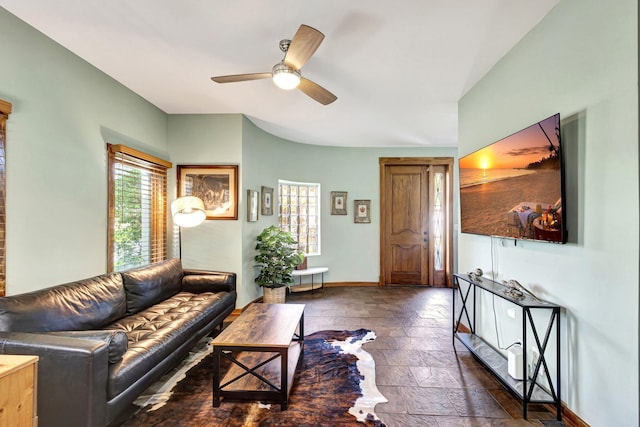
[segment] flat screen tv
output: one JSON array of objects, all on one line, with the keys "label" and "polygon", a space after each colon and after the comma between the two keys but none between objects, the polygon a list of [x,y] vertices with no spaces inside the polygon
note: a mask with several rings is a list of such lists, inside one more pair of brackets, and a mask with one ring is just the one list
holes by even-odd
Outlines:
[{"label": "flat screen tv", "polygon": [[563,206],[564,198],[564,178],[560,132],[560,115],[556,114],[459,159],[460,204],[461,216],[460,220],[461,232],[475,234],[517,239],[526,239],[562,243],[566,242],[565,218]]}]

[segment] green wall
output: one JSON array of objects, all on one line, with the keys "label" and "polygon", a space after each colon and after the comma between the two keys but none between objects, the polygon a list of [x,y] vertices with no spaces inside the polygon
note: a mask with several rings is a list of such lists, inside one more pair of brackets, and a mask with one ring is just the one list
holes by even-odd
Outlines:
[{"label": "green wall", "polygon": [[[171,159],[176,164],[238,164],[241,177],[239,181],[239,210],[238,221],[207,221],[196,229],[182,229],[182,256],[184,267],[233,271],[238,273],[238,307],[242,307],[262,295],[262,290],[253,282],[257,273],[254,264],[256,237],[262,229],[277,222],[277,212],[272,216],[259,216],[258,222],[247,222],[246,195],[248,189],[260,191],[262,186],[273,187],[277,196],[278,179],[321,183],[321,255],[309,257],[308,266],[327,266],[331,269],[325,276],[325,282],[378,282],[379,274],[379,157],[455,157],[457,150],[453,148],[349,148],[306,145],[285,140],[264,132],[242,115],[170,115],[168,122],[168,129]],[[348,216],[330,215],[329,202],[330,191],[348,191]],[[371,199],[371,224],[354,224],[352,202],[356,199]],[[175,173],[171,172],[170,189],[175,193]],[[178,254],[176,242],[173,254]]]},{"label": "green wall", "polygon": [[[562,116],[561,130],[567,168],[567,204],[569,243],[565,245],[525,242],[514,245],[479,236],[460,234],[458,242],[459,271],[469,271],[476,267],[495,274],[499,280],[516,279],[540,296],[565,307],[562,317],[562,398],[571,409],[592,426],[638,426],[638,416],[638,283],[639,257],[638,246],[639,218],[638,205],[638,3],[634,0],[601,1],[597,0],[561,0],[557,6],[478,83],[459,102],[459,153],[464,155],[557,112]],[[502,344],[517,340],[517,328],[509,328],[507,316],[498,309],[497,316],[502,333]],[[488,303],[485,313],[490,314],[480,328],[496,346],[492,306]]]},{"label": "green wall", "polygon": [[[106,142],[126,144],[171,161],[175,167],[169,173],[169,199],[176,197],[176,165],[181,164],[239,164],[239,221],[209,221],[197,228],[181,230],[182,256],[185,267],[232,271],[238,274],[240,308],[262,294],[253,281],[256,273],[253,264],[255,237],[262,228],[277,221],[277,216],[263,217],[256,223],[247,223],[245,197],[248,188],[259,190],[262,185],[277,188],[278,179],[320,182],[322,186],[322,254],[309,260],[309,265],[328,265],[331,270],[325,279],[336,282],[362,281],[377,282],[379,273],[379,181],[378,158],[408,156],[455,156],[456,149],[420,148],[395,149],[320,147],[283,140],[262,131],[241,115],[168,115],[0,7],[0,38],[13,41],[3,46],[3,65],[0,69],[0,98],[13,103],[13,112],[8,123],[7,146],[7,294],[14,294],[100,274],[106,270],[107,186]],[[353,224],[351,201],[357,198],[372,200],[372,224]],[[330,216],[328,207],[329,191],[349,192],[349,216]],[[179,231],[170,223],[168,232],[171,243],[170,256],[179,256]]]},{"label": "green wall", "polygon": [[[245,117],[240,115],[170,115],[168,122],[168,130],[171,159],[175,166],[179,164],[238,164],[240,176],[239,185],[239,210],[238,221],[207,221],[196,229],[182,229],[182,256],[184,267],[235,271],[238,275],[238,307],[242,307],[262,295],[262,289],[253,282],[257,273],[254,264],[256,237],[262,229],[277,222],[277,212],[272,216],[259,216],[258,222],[247,222],[246,195],[248,189],[260,191],[262,186],[273,187],[277,196],[278,179],[321,183],[321,255],[309,257],[308,266],[327,266],[331,269],[325,276],[325,282],[378,282],[379,274],[379,157],[455,157],[457,150],[453,148],[350,148],[319,146],[296,143],[276,137],[261,130]],[[348,216],[330,215],[329,201],[330,191],[348,191]],[[371,224],[354,224],[352,202],[356,199],[371,199]],[[171,171],[170,189],[175,192],[175,173]],[[177,230],[171,230],[174,234],[174,253],[177,257]]]},{"label": "green wall", "polygon": [[[277,196],[278,179],[284,180],[321,183],[321,255],[308,257],[308,266],[327,266],[331,270],[323,276],[327,282],[379,282],[379,218],[380,210],[379,157],[455,157],[458,151],[453,148],[351,148],[307,145],[287,141],[266,133],[245,118],[243,136],[243,195],[249,189],[260,190],[261,186],[273,187]],[[259,217],[259,222],[247,223],[245,212],[243,234],[244,274],[248,279],[257,275],[252,263],[255,252],[255,237],[264,228],[277,222],[277,211],[273,216]],[[371,199],[371,224],[353,223],[353,201],[358,199]],[[331,191],[348,191],[348,215],[330,215],[330,195]],[[251,295],[258,295],[258,290]]]},{"label": "green wall", "polygon": [[126,88],[4,10],[0,7],[0,39],[2,43],[2,58],[0,68],[0,98],[13,103],[13,111],[7,123],[6,171],[7,175],[7,230],[7,294],[15,294],[104,273],[106,269],[107,189],[107,165],[106,142],[121,143],[144,149],[161,157],[168,158],[167,115]]},{"label": "green wall", "polygon": [[[176,193],[176,173],[177,165],[206,165],[210,164],[239,165],[239,187],[242,187],[242,116],[237,114],[227,115],[170,115],[168,122],[168,135],[171,157],[174,167],[169,173],[169,200],[174,200]],[[242,209],[244,198],[239,190],[239,220],[210,220],[197,227],[190,229],[182,229],[182,260],[184,268],[209,269],[236,272],[238,283],[242,283],[241,265],[241,234],[243,213]],[[174,247],[173,256],[178,257],[180,252]],[[177,235],[177,230],[172,228],[173,235]]]},{"label": "green wall", "polygon": [[[277,186],[278,178],[322,183],[322,255],[309,260],[310,265],[329,265],[328,281],[378,281],[379,205],[378,158],[402,156],[456,156],[456,149],[394,149],[318,147],[286,141],[263,132],[241,115],[188,115],[170,116],[0,8],[0,39],[4,40],[0,70],[0,98],[13,103],[7,135],[7,293],[14,294],[103,273],[106,267],[107,181],[105,141],[135,146],[178,164],[240,164],[239,221],[211,221],[183,235],[185,266],[222,269],[239,273],[240,307],[261,294],[253,279],[253,248],[257,232],[277,219],[263,216],[257,223],[246,223],[245,190]],[[496,272],[500,278],[516,278],[542,296],[567,307],[563,317],[563,401],[591,425],[638,425],[638,128],[637,3],[632,0],[561,0],[557,7],[506,56],[459,102],[461,155],[558,111],[563,115],[563,136],[570,153],[569,199],[574,201],[569,245],[530,243],[496,247],[497,261],[490,261],[491,243],[487,237],[459,235],[459,272],[477,267]],[[348,191],[350,202],[355,198],[372,199],[372,224],[354,224],[351,216],[330,216],[327,201],[331,190]],[[171,172],[170,197],[175,196],[175,169]]]}]

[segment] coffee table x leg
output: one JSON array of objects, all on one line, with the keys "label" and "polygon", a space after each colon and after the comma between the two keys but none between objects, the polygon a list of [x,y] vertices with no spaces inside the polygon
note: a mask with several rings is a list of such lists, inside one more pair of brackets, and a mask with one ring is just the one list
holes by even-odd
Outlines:
[{"label": "coffee table x leg", "polygon": [[[219,407],[222,396],[232,399],[273,399],[277,396],[283,410],[287,410],[288,384],[288,349],[271,348],[225,347],[220,347],[216,346],[213,353],[214,359],[213,390],[213,407]],[[222,390],[226,387],[238,381],[248,375],[252,375],[270,388],[270,390]],[[277,385],[256,371],[261,367],[278,358],[280,358],[281,373],[280,378],[280,384]],[[262,353],[276,353],[252,367],[248,366],[233,356],[236,351]],[[227,381],[223,384],[220,384],[220,365],[223,358],[228,360],[242,369],[242,373]]]},{"label": "coffee table x leg", "polygon": [[[233,400],[268,400],[280,402],[281,410],[288,409],[289,379],[289,347],[247,346],[214,345],[213,352],[213,406],[219,408],[222,396]],[[229,386],[248,376],[252,376],[258,379],[260,383],[268,385],[268,390],[245,389],[223,390]],[[278,385],[261,374],[257,370],[280,357],[280,384]],[[225,382],[221,385],[221,362],[224,358],[240,368],[240,373],[229,379],[225,378]],[[302,314],[299,325],[299,333],[295,334],[292,341],[300,343],[300,359],[304,342],[304,323]],[[273,353],[269,356],[265,356],[255,363],[250,357],[240,361],[240,353],[251,354],[260,357],[260,353]],[[296,354],[295,364],[299,363],[299,359]]]}]

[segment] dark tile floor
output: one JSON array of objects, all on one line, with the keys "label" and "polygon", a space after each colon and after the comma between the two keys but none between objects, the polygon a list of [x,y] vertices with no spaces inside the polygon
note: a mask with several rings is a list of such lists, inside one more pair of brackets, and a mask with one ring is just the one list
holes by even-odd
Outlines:
[{"label": "dark tile floor", "polygon": [[376,362],[376,382],[379,390],[390,402],[376,405],[375,412],[389,427],[404,426],[435,426],[439,427],[460,426],[542,426],[542,420],[551,421],[555,417],[539,405],[530,405],[528,420],[522,420],[521,404],[492,377],[461,344],[457,343],[455,353],[452,341],[451,289],[414,287],[337,287],[311,292],[288,294],[287,303],[305,303],[305,334],[320,330],[365,328],[373,330],[377,336],[376,340],[363,346],[371,354]]}]

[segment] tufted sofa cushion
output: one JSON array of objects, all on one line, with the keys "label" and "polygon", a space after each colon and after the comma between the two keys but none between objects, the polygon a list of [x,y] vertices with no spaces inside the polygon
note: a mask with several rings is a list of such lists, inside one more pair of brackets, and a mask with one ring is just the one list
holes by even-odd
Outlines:
[{"label": "tufted sofa cushion", "polygon": [[181,284],[183,273],[181,262],[178,258],[161,262],[137,269],[126,271],[122,273],[123,280],[126,291],[126,314],[131,314],[136,313],[164,300],[178,293],[181,289]]},{"label": "tufted sofa cushion", "polygon": [[140,312],[124,318],[110,325],[109,329],[123,330],[127,335],[129,340],[127,352],[123,355],[122,362],[109,366],[108,397],[111,398],[119,394],[153,367],[162,361],[180,345],[218,315],[221,307],[227,306],[235,301],[235,293],[223,292],[207,292],[196,294],[181,292],[172,297]]}]

